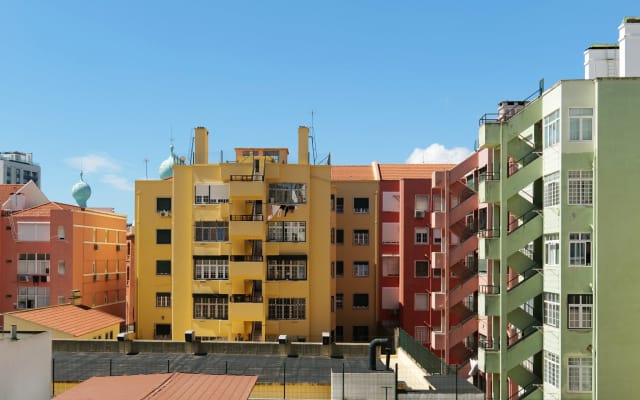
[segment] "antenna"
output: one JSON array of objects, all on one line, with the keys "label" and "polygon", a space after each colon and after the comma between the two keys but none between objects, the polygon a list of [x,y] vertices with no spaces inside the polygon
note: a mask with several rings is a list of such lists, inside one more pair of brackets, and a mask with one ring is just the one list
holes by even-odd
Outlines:
[{"label": "antenna", "polygon": [[313,163],[315,166],[317,159],[317,152],[315,139],[314,120],[314,112],[312,109],[311,114],[311,127],[310,132],[311,130],[311,135],[310,135],[312,147]]},{"label": "antenna", "polygon": [[149,180],[148,179],[148,163],[149,159],[148,158],[144,158],[145,168],[145,179]]}]

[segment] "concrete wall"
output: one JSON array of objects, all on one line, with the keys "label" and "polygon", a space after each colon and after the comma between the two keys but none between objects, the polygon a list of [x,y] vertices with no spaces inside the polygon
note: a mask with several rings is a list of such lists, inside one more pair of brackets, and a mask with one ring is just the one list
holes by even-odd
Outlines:
[{"label": "concrete wall", "polygon": [[8,333],[0,334],[0,361],[3,366],[0,376],[0,399],[30,399],[37,400],[50,398],[51,392],[51,361],[52,357],[51,346],[51,333],[45,332],[34,334],[26,334],[18,332],[18,340],[12,340]]}]

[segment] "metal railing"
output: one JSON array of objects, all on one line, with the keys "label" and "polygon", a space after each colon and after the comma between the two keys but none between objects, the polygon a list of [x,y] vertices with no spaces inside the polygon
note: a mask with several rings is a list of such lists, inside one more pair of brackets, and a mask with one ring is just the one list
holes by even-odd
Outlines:
[{"label": "metal railing", "polygon": [[233,214],[231,215],[230,216],[230,221],[262,221],[264,220],[264,216],[260,214]]},{"label": "metal railing", "polygon": [[512,176],[532,162],[541,156],[542,153],[534,150],[518,160],[514,161],[508,161],[508,167],[507,172],[508,178]]},{"label": "metal railing", "polygon": [[234,175],[230,175],[230,180],[233,181],[264,181],[264,175],[242,175],[232,174]]},{"label": "metal railing", "polygon": [[[538,331],[541,326],[540,322],[536,322],[536,325],[531,325],[525,328],[516,335],[508,336],[508,348],[510,349],[522,342],[528,337],[537,331]],[[512,342],[513,339],[517,339],[516,340]]]},{"label": "metal railing", "polygon": [[478,237],[487,239],[498,238],[500,237],[500,230],[498,229],[480,229],[482,230],[478,230]]},{"label": "metal railing", "polygon": [[487,351],[496,351],[500,350],[499,341],[494,340],[491,338],[482,338],[478,340],[478,347]]},{"label": "metal railing", "polygon": [[231,255],[230,257],[230,261],[237,262],[262,262],[265,258],[261,255]]},{"label": "metal railing", "polygon": [[541,211],[538,207],[534,206],[528,210],[520,216],[515,219],[508,224],[508,233],[510,234],[526,224],[528,222],[533,219],[537,216],[540,215]]},{"label": "metal railing", "polygon": [[500,286],[496,285],[480,285],[479,288],[479,293],[489,295],[495,295],[500,294]]},{"label": "metal railing", "polygon": [[490,181],[496,181],[500,180],[500,173],[495,171],[491,172],[481,172],[479,175],[479,182]]}]

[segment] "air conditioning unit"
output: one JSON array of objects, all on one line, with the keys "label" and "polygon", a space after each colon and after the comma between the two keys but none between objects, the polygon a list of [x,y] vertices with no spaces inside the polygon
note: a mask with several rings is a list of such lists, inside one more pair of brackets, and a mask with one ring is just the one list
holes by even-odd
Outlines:
[{"label": "air conditioning unit", "polygon": [[415,210],[414,213],[414,217],[417,218],[424,218],[425,214],[425,211],[423,210]]},{"label": "air conditioning unit", "polygon": [[18,275],[18,281],[21,282],[30,282],[31,278],[31,276],[29,275]]}]

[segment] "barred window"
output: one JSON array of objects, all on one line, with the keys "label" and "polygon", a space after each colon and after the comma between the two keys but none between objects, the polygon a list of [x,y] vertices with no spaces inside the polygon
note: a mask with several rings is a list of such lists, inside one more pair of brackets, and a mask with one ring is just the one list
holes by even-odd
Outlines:
[{"label": "barred window", "polygon": [[273,320],[305,320],[306,298],[270,298],[268,301],[268,319]]},{"label": "barred window", "polygon": [[559,368],[560,368],[558,355],[544,350],[544,381],[558,388],[560,380],[559,375]]},{"label": "barred window", "polygon": [[194,259],[194,280],[227,280],[229,277],[229,261],[228,256],[196,256]]},{"label": "barred window", "polygon": [[306,185],[303,183],[271,183],[268,190],[269,204],[302,204],[306,203]]},{"label": "barred window", "polygon": [[550,325],[555,327],[559,327],[560,309],[559,294],[555,293],[545,292],[543,298],[544,310],[544,324]]},{"label": "barred window", "polygon": [[269,222],[268,227],[268,241],[281,242],[302,242],[306,241],[306,223],[303,221],[280,221],[278,222]]},{"label": "barred window", "polygon": [[568,205],[592,205],[593,183],[593,172],[589,170],[584,170],[580,171],[568,171]]},{"label": "barred window", "polygon": [[365,246],[369,244],[369,231],[367,230],[354,230],[353,233],[353,245],[361,246]]},{"label": "barred window", "polygon": [[416,341],[424,345],[429,343],[429,330],[428,326],[415,326],[415,328],[414,337]]},{"label": "barred window", "polygon": [[194,304],[193,317],[195,319],[203,319],[228,320],[228,295],[193,294],[193,300]]},{"label": "barred window", "polygon": [[197,221],[195,224],[195,242],[221,242],[228,241],[228,221]]},{"label": "barred window", "polygon": [[307,260],[306,256],[269,256],[267,259],[267,280],[307,280]]},{"label": "barred window", "polygon": [[559,172],[554,172],[554,173],[544,176],[543,183],[544,181],[544,186],[543,203],[544,207],[548,207],[555,206],[559,205],[560,193],[560,176]]}]

